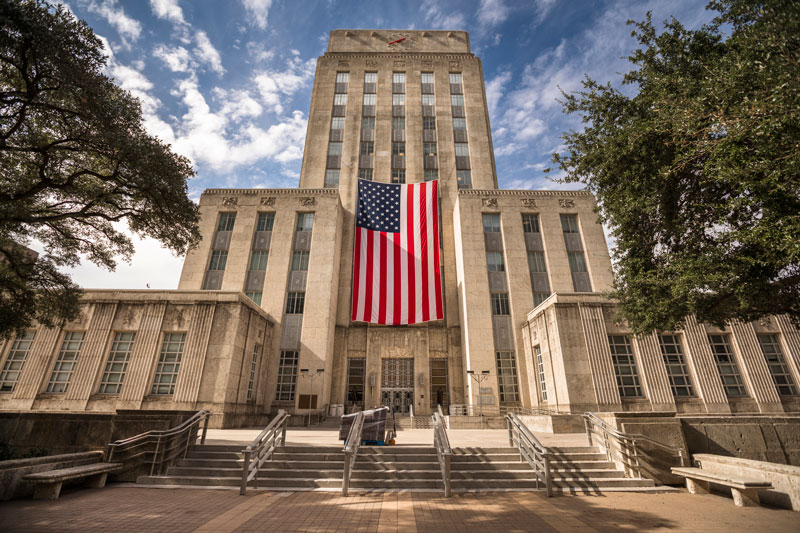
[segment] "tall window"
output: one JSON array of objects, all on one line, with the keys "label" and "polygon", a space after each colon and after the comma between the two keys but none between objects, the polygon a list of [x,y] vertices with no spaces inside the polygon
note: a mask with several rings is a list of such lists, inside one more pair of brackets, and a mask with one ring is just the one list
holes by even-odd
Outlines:
[{"label": "tall window", "polygon": [[340,169],[336,168],[332,168],[330,169],[326,169],[325,174],[324,188],[334,188],[338,187],[340,174]]},{"label": "tall window", "polygon": [[469,155],[468,143],[455,143],[455,155],[458,157],[470,156]]},{"label": "tall window", "polygon": [[396,168],[391,170],[391,182],[401,184],[406,182],[406,174],[405,169],[400,169]]},{"label": "tall window", "polygon": [[456,170],[457,181],[457,185],[459,189],[471,189],[471,170]]},{"label": "tall window", "polygon": [[491,232],[500,232],[500,214],[483,214],[483,226],[484,232],[490,233]]},{"label": "tall window", "polygon": [[64,393],[67,389],[74,371],[84,338],[85,332],[77,332],[74,331],[65,333],[49,382],[46,389],[47,393]]},{"label": "tall window", "polygon": [[609,335],[608,337],[612,360],[619,392],[621,397],[641,397],[642,393],[639,377],[630,339],[626,336],[620,335]]},{"label": "tall window", "polygon": [[393,92],[405,92],[405,72],[393,72]]},{"label": "tall window", "polygon": [[272,231],[274,223],[274,213],[270,212],[268,213],[259,213],[257,220],[256,231]]},{"label": "tall window", "polygon": [[395,130],[404,130],[405,128],[405,117],[392,117],[392,129]]},{"label": "tall window", "polygon": [[545,259],[544,252],[538,251],[527,251],[528,258],[529,270],[535,273],[546,273],[547,271]]},{"label": "tall window", "polygon": [[263,295],[262,291],[247,291],[246,290],[245,295],[249,298],[256,304],[260,307],[262,300],[262,295]]},{"label": "tall window", "polygon": [[15,386],[18,380],[31,347],[35,336],[35,330],[27,330],[15,338],[13,342],[0,374],[0,392],[13,392]]},{"label": "tall window", "polygon": [[797,395],[797,389],[789,367],[787,365],[779,343],[778,336],[774,334],[758,334],[758,340],[766,360],[774,383],[780,396],[792,396]]},{"label": "tall window", "polygon": [[718,334],[708,335],[709,341],[716,363],[721,380],[727,396],[732,397],[737,397],[746,396],[746,391],[730,344],[728,335]]},{"label": "tall window", "polygon": [[539,220],[537,214],[522,214],[522,221],[523,229],[524,233],[540,233]]},{"label": "tall window", "polygon": [[492,293],[491,298],[492,314],[496,316],[510,315],[508,293]]},{"label": "tall window", "polygon": [[448,378],[448,360],[445,358],[432,358],[430,361],[430,406],[434,408],[438,405],[446,406],[449,405],[449,396],[448,391],[449,387]]},{"label": "tall window", "polygon": [[565,233],[579,233],[577,215],[571,214],[561,214],[560,218],[562,226],[562,231]]},{"label": "tall window", "polygon": [[232,231],[235,223],[236,213],[220,213],[218,224],[218,231]]},{"label": "tall window", "polygon": [[543,360],[541,349],[539,345],[534,347],[534,351],[536,356],[539,378],[541,401],[546,402],[548,398]]},{"label": "tall window", "polygon": [[[349,80],[349,73],[347,72],[337,72],[336,81],[337,84],[348,84]],[[346,87],[345,90],[346,92]],[[341,91],[336,91],[339,92]]]},{"label": "tall window", "polygon": [[373,179],[373,169],[369,168],[360,168],[359,171],[358,175],[359,179],[369,180],[372,181]]},{"label": "tall window", "polygon": [[424,181],[427,181],[426,182],[438,179],[438,170],[434,169],[424,170]]},{"label": "tall window", "polygon": [[216,270],[224,271],[225,269],[228,254],[228,250],[216,250],[212,252],[208,270],[213,271],[218,271]]},{"label": "tall window", "polygon": [[431,106],[431,107],[435,105],[435,98],[433,94],[423,94],[422,97],[422,105],[425,106]]},{"label": "tall window", "polygon": [[436,128],[436,122],[435,117],[424,117],[422,118],[423,122],[423,130],[435,130]]},{"label": "tall window", "polygon": [[334,130],[343,130],[345,125],[345,118],[343,117],[333,117],[331,123],[331,129]]},{"label": "tall window", "polygon": [[291,270],[294,271],[308,271],[309,251],[295,250],[292,255]]},{"label": "tall window", "polygon": [[399,156],[404,156],[405,154],[405,142],[393,142],[392,145],[392,155]]},{"label": "tall window", "polygon": [[329,144],[328,155],[333,156],[340,156],[342,153],[342,142],[330,142]]},{"label": "tall window", "polygon": [[466,130],[466,122],[465,118],[458,117],[454,117],[456,118],[453,118],[453,126],[454,130]]},{"label": "tall window", "polygon": [[285,350],[280,352],[280,358],[277,379],[276,395],[275,397],[276,401],[293,401],[295,398],[298,360],[298,352],[291,350]]},{"label": "tall window", "polygon": [[99,388],[98,393],[103,394],[118,394],[121,390],[135,339],[135,332],[116,332],[114,336]]},{"label": "tall window", "polygon": [[367,90],[367,84],[376,84],[377,82],[377,72],[365,72],[365,76],[364,80],[365,86],[365,92],[369,92]]},{"label": "tall window", "polygon": [[433,85],[434,81],[434,77],[433,73],[429,72],[424,72],[422,73],[421,74],[421,83],[427,85]]},{"label": "tall window", "polygon": [[347,103],[347,94],[341,93],[338,93],[334,94],[334,105],[341,106],[345,106]]},{"label": "tall window", "polygon": [[423,143],[423,156],[437,156],[437,143],[431,142]]},{"label": "tall window", "polygon": [[463,107],[464,103],[464,100],[463,95],[457,94],[451,94],[451,106],[458,107]]},{"label": "tall window", "polygon": [[298,213],[296,231],[311,231],[313,226],[314,213]]},{"label": "tall window", "polygon": [[488,271],[499,272],[504,272],[505,270],[504,261],[502,252],[487,252],[487,267]]},{"label": "tall window", "polygon": [[405,95],[403,94],[397,93],[392,95],[392,104],[395,106],[404,106],[405,104]]},{"label": "tall window", "polygon": [[376,94],[371,94],[365,93],[363,96],[363,105],[372,105],[372,106],[376,105]]},{"label": "tall window", "polygon": [[689,397],[694,396],[694,394],[688,367],[683,354],[679,338],[677,335],[659,335],[659,341],[662,354],[666,367],[671,389],[674,397]]},{"label": "tall window", "polygon": [[253,251],[251,257],[249,268],[252,271],[262,271],[266,270],[268,259],[269,252],[265,250],[261,251]]},{"label": "tall window", "polygon": [[250,373],[247,390],[247,398],[248,400],[252,399],[254,392],[257,373],[258,360],[261,348],[261,345],[255,344],[253,350],[251,362]]},{"label": "tall window", "polygon": [[368,131],[376,129],[375,128],[375,117],[369,116],[367,117],[363,117],[362,120],[362,130]]},{"label": "tall window", "polygon": [[370,141],[362,141],[360,145],[360,155],[365,156],[370,156],[374,154],[374,142]]},{"label": "tall window", "polygon": [[568,252],[568,259],[570,267],[571,272],[587,272],[587,267],[585,261],[584,252]]},{"label": "tall window", "polygon": [[501,404],[518,403],[519,397],[518,382],[514,352],[508,351],[496,351],[496,360],[498,380],[498,386],[499,400]]},{"label": "tall window", "polygon": [[346,395],[348,404],[362,405],[364,401],[365,373],[366,366],[365,362],[366,358],[348,358],[348,374]]},{"label": "tall window", "polygon": [[154,377],[151,394],[166,395],[172,395],[174,392],[186,338],[186,332],[169,332],[164,334],[161,350]]},{"label": "tall window", "polygon": [[304,310],[304,306],[305,292],[289,292],[287,295],[286,314],[303,314]]}]

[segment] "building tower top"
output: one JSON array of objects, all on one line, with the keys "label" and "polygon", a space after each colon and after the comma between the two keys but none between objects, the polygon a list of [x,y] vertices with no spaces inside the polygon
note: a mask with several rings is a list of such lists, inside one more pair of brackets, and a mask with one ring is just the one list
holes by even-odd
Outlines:
[{"label": "building tower top", "polygon": [[470,53],[469,34],[464,31],[432,30],[392,30],[388,29],[376,30],[343,30],[331,30],[328,49],[329,53],[379,52],[388,53]]}]

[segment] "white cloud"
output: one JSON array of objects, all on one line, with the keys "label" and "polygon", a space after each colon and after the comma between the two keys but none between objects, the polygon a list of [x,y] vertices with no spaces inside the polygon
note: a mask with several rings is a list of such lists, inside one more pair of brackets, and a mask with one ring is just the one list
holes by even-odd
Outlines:
[{"label": "white cloud", "polygon": [[286,97],[290,97],[306,85],[311,79],[314,73],[315,60],[304,61],[295,54],[288,62],[286,69],[282,71],[268,70],[259,72],[253,79],[260,94],[262,102],[278,114],[282,113]]},{"label": "white cloud", "polygon": [[186,49],[180,46],[173,47],[171,48],[162,44],[156,47],[153,52],[154,56],[162,60],[169,69],[174,72],[188,72],[192,63],[189,53]]},{"label": "white cloud", "polygon": [[249,14],[253,17],[253,21],[258,28],[265,29],[267,26],[268,16],[273,0],[242,0],[243,5]]},{"label": "white cloud", "polygon": [[182,24],[185,22],[182,10],[178,4],[178,0],[150,0],[150,5],[154,14],[159,18],[167,20],[177,24]]},{"label": "white cloud", "polygon": [[81,3],[88,11],[102,17],[118,31],[122,39],[125,46],[129,46],[130,41],[137,41],[141,33],[141,25],[138,21],[127,16],[121,6],[119,6],[116,0],[90,0],[81,2]]},{"label": "white cloud", "polygon": [[[509,12],[509,8],[504,4],[503,0],[481,0],[477,15],[478,21],[481,26],[485,28],[490,28],[499,25],[507,19]],[[541,0],[537,2],[541,4]]]},{"label": "white cloud", "polygon": [[241,91],[230,92],[223,90],[214,91],[218,96],[233,97],[224,103],[218,111],[213,111],[200,91],[196,80],[188,79],[180,82],[175,92],[187,107],[187,113],[181,118],[181,126],[174,144],[175,150],[195,161],[207,164],[216,170],[228,170],[240,165],[249,164],[262,159],[272,159],[282,164],[301,159],[307,123],[307,119],[301,111],[294,111],[291,116],[265,129],[251,122],[239,123],[235,119],[255,116],[261,106],[247,94]]},{"label": "white cloud", "polygon": [[198,30],[195,35],[197,46],[194,51],[194,53],[201,61],[205,63],[214,71],[221,75],[225,72],[225,70],[222,65],[220,54],[212,44],[205,32]]},{"label": "white cloud", "polygon": [[490,118],[495,116],[498,103],[502,96],[505,89],[505,85],[510,81],[512,76],[510,71],[503,71],[494,78],[486,83],[486,95]]},{"label": "white cloud", "polygon": [[426,26],[432,29],[447,29],[458,30],[463,29],[466,25],[466,20],[463,14],[459,13],[454,13],[446,14],[442,12],[436,0],[424,0],[420,9],[420,11],[425,21]]},{"label": "white cloud", "polygon": [[536,10],[536,22],[539,23],[543,21],[547,16],[551,10],[556,4],[556,0],[535,0]]}]

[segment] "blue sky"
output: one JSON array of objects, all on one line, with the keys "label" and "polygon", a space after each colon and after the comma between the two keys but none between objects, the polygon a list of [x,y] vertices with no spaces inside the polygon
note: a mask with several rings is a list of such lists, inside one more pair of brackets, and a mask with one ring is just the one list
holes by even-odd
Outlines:
[{"label": "blue sky", "polygon": [[[173,145],[174,150],[192,159],[198,176],[190,181],[190,196],[196,199],[206,187],[295,187],[298,183],[316,58],[324,53],[330,29],[382,28],[391,29],[456,29],[469,31],[473,52],[483,60],[499,183],[502,188],[527,189],[576,188],[555,182],[543,172],[564,131],[580,127],[579,121],[560,112],[558,88],[577,90],[584,75],[616,85],[629,66],[624,58],[636,46],[625,20],[641,20],[649,10],[658,24],[672,14],[688,27],[698,27],[712,18],[703,1],[543,0],[402,1],[164,0],[68,0],[65,4],[103,39],[108,56],[108,74],[142,101],[147,130]],[[182,262],[153,241],[136,239],[137,253],[131,265],[121,264],[115,273],[108,273],[88,264],[71,271],[75,280],[84,287],[175,289]]]}]

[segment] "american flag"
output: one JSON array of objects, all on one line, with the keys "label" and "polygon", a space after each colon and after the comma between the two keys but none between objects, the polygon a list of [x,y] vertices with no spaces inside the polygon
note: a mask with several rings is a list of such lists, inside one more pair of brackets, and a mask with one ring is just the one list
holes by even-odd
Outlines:
[{"label": "american flag", "polygon": [[356,215],[352,301],[352,320],[391,325],[411,324],[443,319],[442,291],[440,273],[438,195],[438,181],[412,184],[387,184],[359,179]]}]

